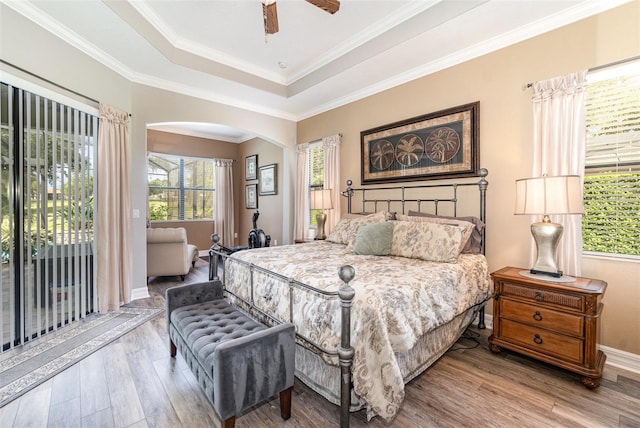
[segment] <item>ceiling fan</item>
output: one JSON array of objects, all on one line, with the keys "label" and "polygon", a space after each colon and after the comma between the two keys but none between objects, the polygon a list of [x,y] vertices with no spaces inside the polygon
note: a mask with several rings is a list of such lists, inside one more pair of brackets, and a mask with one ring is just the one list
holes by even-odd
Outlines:
[{"label": "ceiling fan", "polygon": [[[279,30],[278,25],[276,4],[276,0],[262,0],[265,34],[276,34]],[[339,0],[305,0],[308,2],[318,7],[331,14],[333,14],[339,10],[340,4]]]}]

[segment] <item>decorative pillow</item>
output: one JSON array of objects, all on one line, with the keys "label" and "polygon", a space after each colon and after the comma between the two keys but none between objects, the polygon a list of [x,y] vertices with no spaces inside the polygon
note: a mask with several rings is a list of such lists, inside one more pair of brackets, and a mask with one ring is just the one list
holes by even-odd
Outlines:
[{"label": "decorative pillow", "polygon": [[366,224],[377,223],[382,222],[388,219],[389,213],[382,211],[377,213],[363,216],[361,215],[351,218],[352,215],[347,214],[348,218],[342,218],[336,225],[330,233],[326,240],[331,242],[345,244],[349,245],[352,249],[355,239],[356,233],[359,227]]},{"label": "decorative pillow", "polygon": [[327,237],[326,241],[332,242],[340,244],[348,244],[351,228],[351,223],[354,219],[346,218],[342,218],[333,228]]},{"label": "decorative pillow", "polygon": [[427,218],[434,218],[465,221],[472,223],[475,227],[472,231],[470,239],[466,244],[462,252],[465,253],[477,254],[481,253],[482,233],[485,227],[484,222],[477,217],[472,216],[462,217],[443,216],[419,212],[417,211],[409,211],[408,216],[415,216]]},{"label": "decorative pillow", "polygon": [[375,255],[380,256],[389,255],[391,248],[391,243],[393,235],[394,226],[391,222],[384,221],[384,222],[368,224],[362,226],[358,228],[355,241],[353,248],[353,253],[360,255]]},{"label": "decorative pillow", "polygon": [[428,222],[442,224],[447,224],[459,226],[464,227],[466,231],[463,237],[464,244],[463,245],[462,253],[465,253],[465,250],[469,244],[469,241],[473,233],[474,229],[474,225],[470,222],[457,219],[453,218],[452,219],[436,217],[411,216],[405,215],[396,215],[397,220],[405,221],[422,222]]},{"label": "decorative pillow", "polygon": [[382,211],[377,213],[368,215],[362,217],[357,219],[353,219],[351,223],[351,227],[347,245],[347,250],[352,250],[354,245],[358,228],[364,225],[383,222],[388,219],[389,213]]},{"label": "decorative pillow", "polygon": [[392,221],[394,228],[390,255],[420,259],[429,261],[455,263],[464,245],[463,239],[468,227],[428,222],[400,221]]}]

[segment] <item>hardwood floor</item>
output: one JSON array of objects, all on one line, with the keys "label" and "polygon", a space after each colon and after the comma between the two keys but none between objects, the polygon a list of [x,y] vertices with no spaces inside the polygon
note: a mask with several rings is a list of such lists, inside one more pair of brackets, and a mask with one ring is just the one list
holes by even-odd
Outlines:
[{"label": "hardwood floor", "polygon": [[[376,417],[368,423],[363,411],[351,415],[351,427],[605,427],[640,427],[640,374],[606,366],[601,387],[592,391],[585,389],[576,375],[513,353],[492,354],[488,349],[487,338],[490,331],[470,330],[446,355],[427,371],[407,385],[403,407],[397,417],[388,424]],[[21,397],[0,409],[1,427],[206,427],[219,426],[219,420],[181,357],[170,359],[164,314],[153,319]],[[281,420],[277,396],[237,419],[236,427],[329,427],[339,425],[339,410],[297,380],[294,388],[291,420]],[[153,278],[148,285],[151,297],[133,302],[132,306],[163,307],[165,289],[181,283],[173,278]],[[207,264],[200,260],[184,282],[199,282],[207,279]]]}]

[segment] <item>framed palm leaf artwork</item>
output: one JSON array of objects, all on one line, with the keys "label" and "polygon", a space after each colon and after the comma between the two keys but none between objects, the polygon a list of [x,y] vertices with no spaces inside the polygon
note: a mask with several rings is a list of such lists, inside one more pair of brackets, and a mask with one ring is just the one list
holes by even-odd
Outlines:
[{"label": "framed palm leaf artwork", "polygon": [[477,175],[479,164],[479,102],[463,105],[378,127],[361,132],[362,160],[362,184],[385,182],[451,178]]}]

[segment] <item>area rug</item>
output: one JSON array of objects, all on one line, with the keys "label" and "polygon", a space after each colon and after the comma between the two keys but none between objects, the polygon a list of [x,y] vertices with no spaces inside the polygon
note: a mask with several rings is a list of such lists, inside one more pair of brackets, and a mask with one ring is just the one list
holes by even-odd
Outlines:
[{"label": "area rug", "polygon": [[96,351],[165,310],[161,308],[127,308],[123,307],[116,311],[111,311],[103,315],[96,315],[75,326],[60,330],[51,337],[44,336],[31,342],[24,351],[17,350],[16,354],[0,361],[0,408],[3,406]]}]

